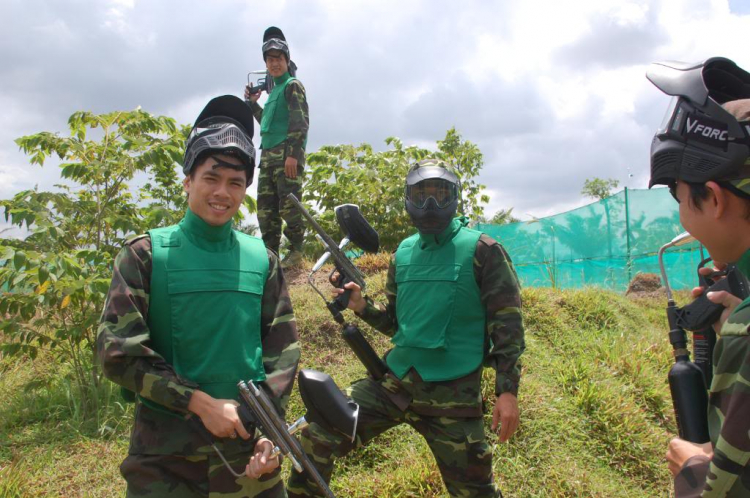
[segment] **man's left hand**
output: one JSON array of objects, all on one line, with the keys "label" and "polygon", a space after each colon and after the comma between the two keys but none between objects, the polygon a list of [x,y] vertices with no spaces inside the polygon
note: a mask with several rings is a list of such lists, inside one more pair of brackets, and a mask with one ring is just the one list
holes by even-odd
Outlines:
[{"label": "man's left hand", "polygon": [[255,453],[250,459],[245,471],[246,475],[252,479],[257,479],[264,474],[271,472],[279,466],[279,461],[278,457],[270,458],[270,455],[273,448],[273,443],[269,440],[265,438],[260,438],[255,446]]},{"label": "man's left hand", "polygon": [[298,163],[297,159],[291,157],[287,157],[285,161],[285,174],[287,178],[295,179],[297,176],[297,167]]},{"label": "man's left hand", "polygon": [[507,392],[500,395],[497,399],[493,408],[493,417],[491,429],[497,432],[499,424],[499,438],[500,442],[504,442],[508,441],[518,428],[519,422],[519,413],[517,399],[514,394]]},{"label": "man's left hand", "polygon": [[711,459],[713,455],[713,449],[710,442],[702,444],[692,443],[679,438],[675,438],[670,441],[666,458],[668,462],[669,470],[674,477],[680,472],[686,461],[692,457],[699,455],[703,455]]}]

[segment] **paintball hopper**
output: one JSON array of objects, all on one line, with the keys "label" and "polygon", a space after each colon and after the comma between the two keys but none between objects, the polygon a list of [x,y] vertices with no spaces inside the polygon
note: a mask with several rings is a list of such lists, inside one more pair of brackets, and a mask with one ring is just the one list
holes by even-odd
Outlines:
[{"label": "paintball hopper", "polygon": [[349,240],[366,252],[373,253],[377,252],[379,248],[379,235],[369,223],[363,217],[357,205],[349,204],[344,204],[335,208],[335,213],[338,224]]},{"label": "paintball hopper", "polygon": [[308,423],[315,423],[321,426],[329,432],[335,432],[343,435],[353,442],[355,437],[359,412],[359,406],[344,395],[336,385],[332,378],[327,374],[312,370],[305,369],[299,372],[298,381],[299,391],[307,412],[304,418]]}]

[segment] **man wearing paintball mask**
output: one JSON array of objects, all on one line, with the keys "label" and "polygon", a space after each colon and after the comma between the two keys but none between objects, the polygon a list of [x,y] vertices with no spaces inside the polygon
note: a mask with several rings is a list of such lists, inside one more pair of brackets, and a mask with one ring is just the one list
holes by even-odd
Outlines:
[{"label": "man wearing paintball mask", "polygon": [[[712,58],[702,63],[690,64],[673,62],[652,64],[646,76],[660,89],[674,98],[651,146],[651,185],[667,184],[679,205],[680,220],[684,228],[704,245],[718,266],[734,263],[746,277],[750,277],[750,74],[728,59]],[[707,294],[708,299],[727,308],[716,328],[720,336],[715,347],[713,380],[709,390],[708,418],[710,443],[699,445],[676,438],[670,442],[667,457],[670,470],[675,477],[675,493],[677,497],[750,497],[750,335],[750,298],[743,301],[724,291]]]},{"label": "man wearing paintball mask", "polygon": [[[359,286],[351,282],[344,287],[352,290],[348,307],[374,328],[391,337],[394,347],[384,357],[390,372],[380,381],[368,377],[353,384],[348,392],[360,408],[356,442],[352,443],[313,424],[303,434],[303,445],[325,479],[330,479],[335,457],[341,457],[387,430],[401,424],[407,423],[424,437],[432,451],[450,497],[501,497],[492,477],[492,453],[485,436],[482,415],[481,375],[483,365],[496,369],[492,430],[499,430],[499,441],[506,442],[518,428],[519,416],[516,396],[520,379],[519,357],[525,349],[518,282],[509,257],[501,245],[490,237],[467,227],[468,219],[456,216],[460,187],[458,178],[442,160],[426,159],[413,165],[406,176],[405,205],[417,233],[404,240],[391,258],[385,290],[387,302],[383,308],[362,295]],[[290,497],[317,496],[315,485],[294,471],[287,488]]]},{"label": "man wearing paintball mask", "polygon": [[286,197],[291,193],[301,200],[306,143],[309,124],[309,114],[305,90],[302,84],[295,76],[295,66],[290,57],[289,47],[281,30],[275,27],[269,27],[264,34],[262,51],[269,75],[274,84],[264,108],[257,103],[262,92],[250,93],[250,87],[245,88],[245,98],[261,127],[261,146],[263,150],[260,165],[257,202],[257,214],[263,241],[270,250],[279,253],[282,230],[282,217],[286,224],[284,232],[289,244],[288,251],[282,263],[283,269],[301,262],[304,228],[301,215]]},{"label": "man wearing paintball mask", "polygon": [[[121,386],[128,399],[137,402],[128,456],[119,468],[127,483],[127,496],[190,497],[242,496],[272,498],[285,496],[278,460],[270,458],[271,441],[254,437],[254,429],[239,419],[237,380],[255,380],[283,410],[288,400],[300,355],[292,306],[276,254],[266,249],[261,240],[232,229],[232,221],[243,202],[247,186],[252,182],[255,163],[255,150],[252,143],[253,115],[241,99],[228,95],[212,99],[201,112],[187,140],[183,164],[184,188],[188,195],[188,208],[180,224],[154,229],[125,243],[114,263],[112,281],[103,310],[97,338],[97,353],[106,377]],[[210,443],[227,458],[226,466]]]}]

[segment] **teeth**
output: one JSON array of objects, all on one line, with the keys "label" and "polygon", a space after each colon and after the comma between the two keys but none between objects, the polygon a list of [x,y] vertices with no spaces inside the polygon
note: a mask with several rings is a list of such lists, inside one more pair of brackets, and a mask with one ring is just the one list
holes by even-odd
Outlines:
[{"label": "teeth", "polygon": [[223,205],[214,204],[210,204],[208,205],[214,209],[221,210],[227,210],[229,206]]}]

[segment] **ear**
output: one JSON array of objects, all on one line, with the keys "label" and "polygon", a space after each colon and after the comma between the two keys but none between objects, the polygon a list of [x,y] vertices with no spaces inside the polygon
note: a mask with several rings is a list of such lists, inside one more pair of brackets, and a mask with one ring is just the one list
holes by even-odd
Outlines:
[{"label": "ear", "polygon": [[191,179],[190,175],[187,175],[183,180],[183,188],[185,192],[189,194],[190,193]]},{"label": "ear", "polygon": [[710,206],[713,211],[713,216],[716,220],[721,217],[727,209],[728,197],[728,192],[713,181],[708,181],[705,185],[711,194],[709,199],[705,202]]}]

